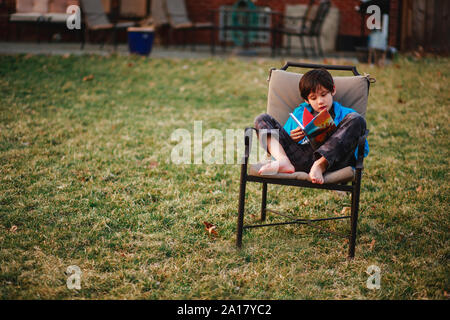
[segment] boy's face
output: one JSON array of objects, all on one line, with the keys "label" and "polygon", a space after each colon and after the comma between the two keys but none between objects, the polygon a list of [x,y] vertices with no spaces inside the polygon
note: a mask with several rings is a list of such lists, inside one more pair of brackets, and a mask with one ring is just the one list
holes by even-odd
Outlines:
[{"label": "boy's face", "polygon": [[324,86],[319,86],[315,92],[311,92],[308,96],[308,98],[306,102],[309,103],[316,112],[320,112],[326,108],[328,111],[331,109],[333,102],[333,96],[335,95],[336,91],[335,87],[333,87],[333,92],[331,92],[323,87]]}]

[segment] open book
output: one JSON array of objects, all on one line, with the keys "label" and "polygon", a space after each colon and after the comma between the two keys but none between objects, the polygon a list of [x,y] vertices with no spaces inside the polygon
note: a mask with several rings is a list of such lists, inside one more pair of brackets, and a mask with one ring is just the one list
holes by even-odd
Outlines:
[{"label": "open book", "polygon": [[305,133],[307,139],[311,145],[314,150],[318,148],[335,132],[337,128],[335,124],[333,119],[326,108],[316,116],[304,127],[296,117],[291,112],[290,115],[293,119],[300,127]]}]

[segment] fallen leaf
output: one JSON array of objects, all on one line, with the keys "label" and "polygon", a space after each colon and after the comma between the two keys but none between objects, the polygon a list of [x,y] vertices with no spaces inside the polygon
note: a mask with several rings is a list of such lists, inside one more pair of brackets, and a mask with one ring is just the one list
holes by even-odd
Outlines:
[{"label": "fallen leaf", "polygon": [[341,214],[345,215],[346,214],[350,214],[351,212],[351,207],[343,207],[342,211],[341,209]]},{"label": "fallen leaf", "polygon": [[158,166],[158,162],[154,161],[150,161],[149,166],[148,164],[148,168],[156,168]]},{"label": "fallen leaf", "polygon": [[416,192],[422,192],[422,186],[420,186],[416,188]]},{"label": "fallen leaf", "polygon": [[92,75],[85,76],[83,79],[83,81],[89,81],[94,79],[94,75],[90,74]]},{"label": "fallen leaf", "polygon": [[128,63],[128,67],[133,67],[135,65],[132,63]]},{"label": "fallen leaf", "polygon": [[206,231],[208,231],[209,235],[212,236],[210,235],[218,236],[218,234],[216,230],[216,226],[208,222],[204,221],[203,223],[204,223]]},{"label": "fallen leaf", "polygon": [[16,228],[18,227],[14,225],[10,228],[10,232],[14,233],[15,232],[16,232],[18,228]]},{"label": "fallen leaf", "polygon": [[372,251],[374,247],[376,241],[374,240],[376,239],[373,239],[370,244],[369,247],[370,250]]}]

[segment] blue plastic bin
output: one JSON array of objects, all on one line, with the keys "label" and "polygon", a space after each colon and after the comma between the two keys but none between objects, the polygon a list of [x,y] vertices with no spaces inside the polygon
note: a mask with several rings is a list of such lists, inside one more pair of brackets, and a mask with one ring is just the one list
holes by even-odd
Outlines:
[{"label": "blue plastic bin", "polygon": [[128,41],[129,49],[130,53],[133,53],[145,56],[148,56],[151,52],[154,39],[154,28],[150,27],[131,27],[127,29],[128,33]]}]

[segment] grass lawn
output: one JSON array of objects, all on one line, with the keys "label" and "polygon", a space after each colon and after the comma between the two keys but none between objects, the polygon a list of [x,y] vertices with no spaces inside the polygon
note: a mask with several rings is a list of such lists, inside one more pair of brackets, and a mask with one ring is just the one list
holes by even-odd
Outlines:
[{"label": "grass lawn", "polygon": [[[266,110],[268,68],[282,66],[285,61],[268,59],[250,60],[230,59],[174,60],[111,56],[55,57],[57,56],[0,56],[0,298],[8,299],[447,299],[449,290],[449,104],[450,59],[401,57],[385,68],[358,65],[360,73],[369,73],[378,80],[371,88],[367,117],[371,152],[365,163],[358,234],[355,260],[347,261],[348,241],[306,226],[295,225],[245,231],[242,251],[234,248],[240,166],[227,164],[173,164],[169,159],[176,142],[170,139],[174,129],[183,128],[193,133],[194,121],[202,121],[203,129],[241,129],[252,124],[254,117]],[[304,191],[282,186],[269,186],[268,206],[307,217],[334,216],[350,205],[350,198],[327,191]],[[257,220],[260,202],[260,185],[249,184],[246,221]],[[80,290],[68,290],[66,268],[76,264],[82,272]],[[370,264],[381,268],[381,289],[369,290],[366,286]],[[341,221],[323,225],[335,231],[346,232],[350,223]],[[204,220],[217,226],[218,237],[210,237],[204,226]],[[268,214],[268,221],[283,221],[278,217]]]}]

